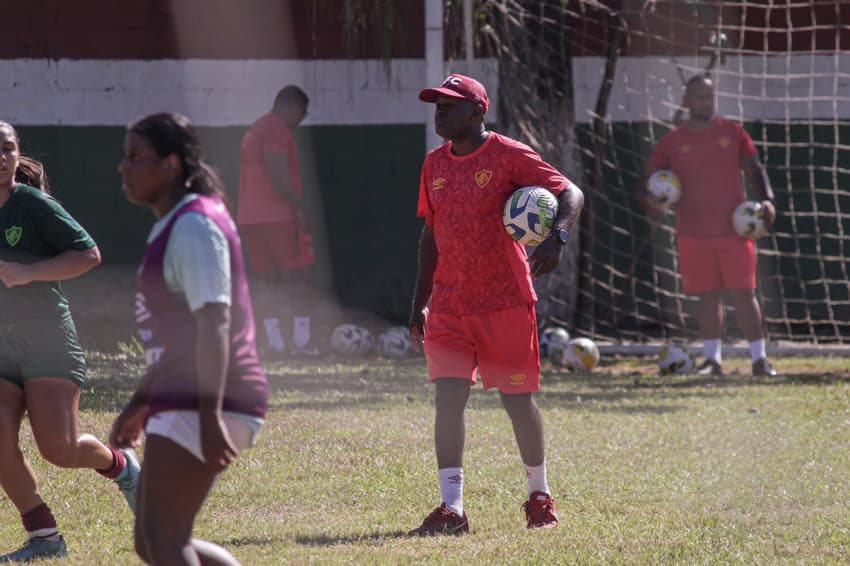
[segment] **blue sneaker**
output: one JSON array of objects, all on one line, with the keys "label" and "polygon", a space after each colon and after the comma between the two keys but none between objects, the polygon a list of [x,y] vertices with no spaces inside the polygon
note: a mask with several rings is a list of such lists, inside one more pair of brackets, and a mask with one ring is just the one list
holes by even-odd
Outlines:
[{"label": "blue sneaker", "polygon": [[135,452],[132,448],[123,448],[119,450],[124,454],[126,461],[126,466],[119,476],[114,480],[118,485],[120,491],[124,497],[133,513],[136,514],[136,496],[140,471],[140,467]]},{"label": "blue sneaker", "polygon": [[33,538],[29,540],[19,549],[13,552],[0,556],[0,563],[21,562],[29,562],[41,558],[58,558],[67,556],[67,546],[61,534],[56,542],[46,538]]}]

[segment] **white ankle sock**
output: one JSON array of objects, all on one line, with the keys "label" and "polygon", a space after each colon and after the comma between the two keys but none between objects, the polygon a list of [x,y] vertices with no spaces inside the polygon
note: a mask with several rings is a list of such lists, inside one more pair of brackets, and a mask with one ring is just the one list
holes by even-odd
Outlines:
[{"label": "white ankle sock", "polygon": [[462,517],[463,511],[463,467],[439,468],[439,475],[441,495],[443,501],[450,510]]},{"label": "white ankle sock", "polygon": [[764,339],[761,339],[750,342],[749,346],[751,354],[752,361],[754,362],[766,357],[766,343]]},{"label": "white ankle sock", "polygon": [[546,468],[545,460],[540,466],[533,466],[525,465],[528,487],[528,491],[529,497],[533,492],[538,491],[550,494],[549,488],[547,483]]},{"label": "white ankle sock", "polygon": [[277,352],[283,352],[285,349],[285,343],[282,337],[279,324],[279,318],[267,318],[263,320],[264,324],[268,345]]},{"label": "white ankle sock", "polygon": [[721,350],[721,343],[720,339],[703,339],[703,347],[705,358],[716,361],[719,365],[722,361]]},{"label": "white ankle sock", "polygon": [[307,345],[310,341],[310,316],[297,316],[293,318],[293,336],[295,345],[297,348],[301,348]]}]

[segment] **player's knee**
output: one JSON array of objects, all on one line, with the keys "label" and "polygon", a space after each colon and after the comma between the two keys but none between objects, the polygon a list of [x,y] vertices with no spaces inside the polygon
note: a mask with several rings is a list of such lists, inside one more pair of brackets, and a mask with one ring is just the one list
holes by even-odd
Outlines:
[{"label": "player's knee", "polygon": [[54,440],[43,441],[38,443],[39,450],[43,458],[50,463],[56,466],[64,468],[71,468],[76,466],[76,442],[69,442],[64,439],[56,439]]},{"label": "player's knee", "polygon": [[500,399],[503,407],[508,413],[511,418],[531,418],[537,413],[537,406],[531,393],[511,394],[500,392]]}]

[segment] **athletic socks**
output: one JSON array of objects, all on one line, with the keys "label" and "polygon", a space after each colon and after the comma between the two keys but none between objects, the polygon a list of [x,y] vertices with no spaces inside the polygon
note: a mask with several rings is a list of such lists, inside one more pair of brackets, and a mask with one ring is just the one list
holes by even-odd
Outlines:
[{"label": "athletic socks", "polygon": [[120,451],[111,446],[107,446],[111,452],[113,457],[113,463],[111,467],[103,470],[96,470],[98,473],[110,479],[117,479],[126,466],[126,458],[123,452]]},{"label": "athletic socks", "polygon": [[297,316],[293,318],[293,337],[296,348],[304,348],[309,344],[311,335],[310,328],[310,316]]},{"label": "athletic socks", "polygon": [[269,347],[278,352],[283,352],[285,349],[285,343],[282,337],[278,318],[267,318],[263,321]]},{"label": "athletic socks", "polygon": [[528,491],[529,495],[537,491],[550,494],[549,488],[547,483],[546,468],[545,460],[540,466],[533,466],[525,465],[526,474],[528,486]]},{"label": "athletic socks", "polygon": [[750,342],[750,349],[751,357],[753,362],[766,358],[766,343],[764,339],[761,339]]},{"label": "athletic socks", "polygon": [[721,352],[721,343],[720,339],[703,339],[703,348],[706,359],[713,360],[719,364],[722,362]]},{"label": "athletic socks", "polygon": [[463,515],[463,467],[439,468],[439,477],[442,500],[450,510],[460,516]]},{"label": "athletic socks", "polygon": [[23,526],[30,538],[50,538],[53,540],[58,540],[58,531],[57,524],[53,515],[46,503],[42,503],[31,510],[21,515]]}]

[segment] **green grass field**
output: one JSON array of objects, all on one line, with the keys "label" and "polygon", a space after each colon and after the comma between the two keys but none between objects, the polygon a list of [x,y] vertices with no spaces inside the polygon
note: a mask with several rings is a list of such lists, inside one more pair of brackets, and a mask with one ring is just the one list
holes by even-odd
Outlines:
[{"label": "green grass field", "polygon": [[[526,496],[524,475],[510,426],[495,392],[474,391],[468,409],[465,501],[471,524],[470,536],[411,540],[403,535],[440,501],[432,445],[433,394],[421,361],[269,364],[273,393],[270,414],[257,444],[227,472],[198,518],[195,534],[228,547],[246,566],[297,563],[370,564],[686,564],[847,563],[850,558],[850,484],[850,375],[845,358],[776,358],[784,377],[751,379],[748,359],[727,360],[728,378],[657,377],[651,359],[607,359],[591,377],[547,370],[539,402],[546,420],[550,483],[558,504],[561,525],[555,530],[527,531],[520,506]],[[43,495],[54,510],[69,547],[68,565],[140,564],[132,551],[131,516],[115,487],[92,472],[53,468],[39,459],[26,426],[21,441],[40,478]],[[140,364],[123,356],[90,355],[91,385],[82,398],[82,429],[104,438],[113,418],[141,373]],[[17,547],[24,539],[19,519],[7,497],[0,506],[0,552]]]}]

